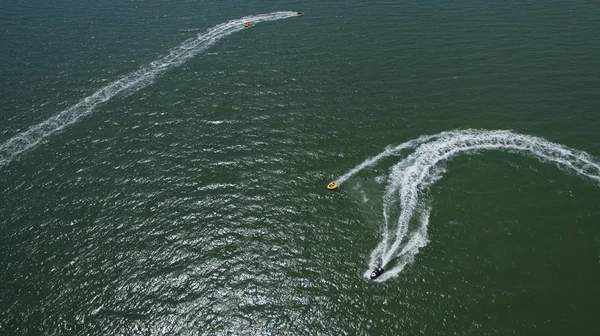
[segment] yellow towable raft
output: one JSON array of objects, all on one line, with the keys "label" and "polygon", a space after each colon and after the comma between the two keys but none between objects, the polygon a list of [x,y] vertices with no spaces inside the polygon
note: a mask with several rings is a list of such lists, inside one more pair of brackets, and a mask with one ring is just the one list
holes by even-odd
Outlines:
[{"label": "yellow towable raft", "polygon": [[338,184],[335,182],[331,182],[327,185],[327,189],[332,190],[334,190],[338,188]]}]

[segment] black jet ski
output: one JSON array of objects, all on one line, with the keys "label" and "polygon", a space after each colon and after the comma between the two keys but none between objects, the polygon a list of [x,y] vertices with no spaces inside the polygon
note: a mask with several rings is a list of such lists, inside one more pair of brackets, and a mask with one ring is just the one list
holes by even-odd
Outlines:
[{"label": "black jet ski", "polygon": [[384,271],[384,269],[380,267],[376,269],[370,274],[370,278],[372,279],[375,279],[381,275]]},{"label": "black jet ski", "polygon": [[305,13],[301,12],[297,12],[298,15],[302,15]]}]

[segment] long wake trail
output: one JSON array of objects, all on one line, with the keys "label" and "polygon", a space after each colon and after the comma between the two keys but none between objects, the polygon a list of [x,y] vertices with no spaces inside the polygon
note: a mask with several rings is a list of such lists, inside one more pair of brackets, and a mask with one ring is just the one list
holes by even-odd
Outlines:
[{"label": "long wake trail", "polygon": [[381,266],[386,271],[375,281],[384,281],[398,275],[408,263],[413,262],[420,249],[428,244],[427,228],[429,224],[430,202],[427,196],[429,188],[446,173],[446,164],[453,158],[462,154],[474,154],[492,150],[509,152],[533,157],[544,163],[549,163],[568,173],[585,178],[600,186],[600,161],[585,152],[545,140],[543,138],[521,134],[505,130],[483,130],[470,129],[466,130],[450,131],[428,136],[423,136],[394,147],[390,147],[375,157],[368,159],[337,179],[340,184],[365,168],[373,165],[385,157],[409,150],[414,150],[391,168],[383,198],[383,226],[382,239],[371,253],[368,268],[363,275],[368,279],[371,270]]},{"label": "long wake trail", "polygon": [[0,167],[9,163],[17,156],[35,147],[46,138],[79,120],[83,117],[90,114],[100,105],[123,93],[132,93],[153,83],[154,79],[165,72],[178,66],[202,52],[223,38],[244,29],[244,22],[252,22],[256,24],[262,22],[279,20],[299,16],[298,12],[282,11],[243,17],[220,24],[193,38],[187,40],[170,50],[169,54],[142,67],[138,70],[108,84],[89,96],[84,98],[74,105],[56,114],[39,124],[32,126],[27,130],[14,136],[0,145]]}]

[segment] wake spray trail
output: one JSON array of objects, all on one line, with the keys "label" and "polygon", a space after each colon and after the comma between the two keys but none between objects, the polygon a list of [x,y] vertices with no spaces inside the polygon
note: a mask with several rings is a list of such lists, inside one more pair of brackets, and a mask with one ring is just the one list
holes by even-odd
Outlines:
[{"label": "wake spray trail", "polygon": [[384,281],[398,275],[407,264],[411,263],[421,247],[427,246],[428,241],[427,230],[429,221],[430,203],[426,194],[430,187],[443,176],[446,170],[446,163],[460,154],[473,154],[491,150],[496,150],[526,155],[545,163],[551,163],[562,170],[591,180],[600,187],[600,162],[587,153],[539,138],[504,130],[479,130],[470,129],[444,132],[434,135],[422,137],[388,149],[376,156],[363,162],[338,179],[342,182],[366,167],[373,165],[383,158],[403,150],[414,149],[414,152],[393,166],[389,175],[383,201],[383,211],[384,223],[381,241],[371,253],[369,267],[363,275],[368,279],[370,272],[377,267],[383,267],[386,271],[375,281]]},{"label": "wake spray trail", "polygon": [[199,35],[195,38],[188,39],[178,46],[171,49],[167,55],[103,87],[91,95],[84,98],[76,104],[68,108],[37,125],[31,126],[28,130],[14,136],[0,145],[0,167],[9,163],[18,155],[33,148],[49,136],[76,122],[82,117],[92,113],[97,106],[110,100],[121,93],[131,93],[150,85],[156,77],[167,71],[180,65],[210,47],[219,40],[236,32],[243,30],[245,22],[253,22],[254,24],[267,21],[272,21],[299,16],[297,12],[284,11],[243,17],[220,24]]}]

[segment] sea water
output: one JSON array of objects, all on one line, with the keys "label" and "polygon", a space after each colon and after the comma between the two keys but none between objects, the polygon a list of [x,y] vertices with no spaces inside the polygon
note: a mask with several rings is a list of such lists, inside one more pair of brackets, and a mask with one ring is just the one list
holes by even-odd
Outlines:
[{"label": "sea water", "polygon": [[[599,8],[594,1],[360,1],[137,1],[99,2],[10,0],[0,4],[0,264],[0,334],[349,335],[398,335],[595,334],[600,288],[600,189],[598,178],[600,131]],[[381,265],[387,270],[375,281],[368,280],[368,272]],[[338,191],[324,188],[331,180],[340,182]],[[247,20],[257,24],[249,30],[242,26]]]}]

